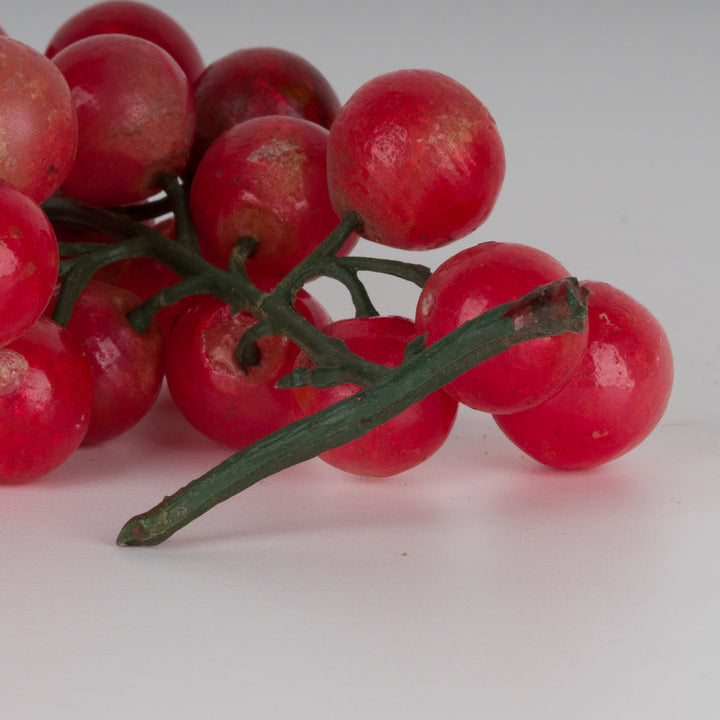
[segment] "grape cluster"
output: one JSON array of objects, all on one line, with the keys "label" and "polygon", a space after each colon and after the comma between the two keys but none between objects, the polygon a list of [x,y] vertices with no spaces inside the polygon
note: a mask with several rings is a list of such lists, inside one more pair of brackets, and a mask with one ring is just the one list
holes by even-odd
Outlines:
[{"label": "grape cluster", "polygon": [[[490,215],[504,181],[505,155],[497,125],[487,108],[464,85],[431,70],[398,70],[369,80],[343,104],[318,70],[298,55],[271,47],[240,49],[206,66],[190,36],[171,17],[141,2],[98,2],[70,18],[53,36],[44,54],[0,34],[0,482],[22,482],[51,471],[81,445],[108,441],[133,427],[153,406],[164,380],[179,410],[200,432],[236,450],[358,393],[480,315],[572,275],[560,262],[543,251],[518,243],[481,242],[458,252],[432,272],[420,266],[353,255],[359,237],[400,250],[435,249],[472,234]],[[552,467],[583,469],[612,460],[641,442],[659,422],[670,396],[673,370],[669,342],[659,322],[632,297],[604,282],[581,282],[588,315],[581,328],[494,348],[494,356],[447,382],[376,428],[356,428],[353,439],[319,453],[332,466],[360,475],[387,476],[410,469],[433,454],[449,436],[460,403],[493,416],[504,433],[530,456]],[[420,285],[415,318],[379,316],[357,274],[366,270],[395,275]],[[343,282],[355,301],[356,317],[335,319],[303,287],[320,274]],[[513,315],[516,329],[535,321],[531,313]]]}]

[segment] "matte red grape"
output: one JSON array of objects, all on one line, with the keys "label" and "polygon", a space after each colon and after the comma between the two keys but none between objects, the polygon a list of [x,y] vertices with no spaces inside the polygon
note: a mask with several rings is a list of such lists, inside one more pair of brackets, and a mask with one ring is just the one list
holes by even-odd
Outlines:
[{"label": "matte red grape", "polygon": [[67,82],[56,66],[42,54],[21,42],[5,37],[0,37],[0,177],[40,204],[56,191],[69,174],[73,164],[78,142],[78,130],[74,102]]},{"label": "matte red grape", "polygon": [[[256,324],[255,317],[242,311],[231,316],[228,306],[209,296],[202,296],[194,299],[177,319],[168,337],[166,372],[168,388],[183,416],[198,430],[211,439],[234,448],[242,448],[294,420],[291,391],[274,387],[279,378],[291,371],[299,350],[293,342],[277,334],[259,339],[260,361],[243,371],[239,367],[235,357],[235,349],[244,332]],[[306,318],[319,325],[325,324],[329,318],[320,304],[302,291],[298,297],[297,308]]]},{"label": "matte red grape", "polygon": [[70,45],[52,58],[68,81],[77,110],[79,137],[77,156],[71,172],[61,187],[63,192],[84,203],[101,206],[118,205],[139,202],[159,192],[161,175],[181,173],[187,162],[195,128],[195,105],[188,78],[170,55],[157,45],[141,38],[116,33],[87,37]]},{"label": "matte red grape", "polygon": [[295,53],[272,47],[257,47],[237,50],[209,64],[193,86],[198,114],[196,137],[191,163],[193,170],[211,143],[224,132],[240,122],[256,117],[268,115],[286,115],[307,119],[329,129],[340,107],[340,101],[327,80],[313,65]]},{"label": "matte red grape", "polygon": [[433,249],[468,235],[486,220],[495,204],[505,173],[504,149],[494,120],[485,106],[468,89],[448,76],[428,70],[402,70],[378,76],[358,89],[341,109],[332,125],[328,142],[328,180],[332,204],[338,214],[358,213],[364,222],[361,235],[373,241],[394,247],[413,250]]},{"label": "matte red grape", "polygon": [[[468,248],[452,256],[435,270],[421,292],[417,306],[416,321],[419,332],[428,333],[428,342],[432,343],[469,320],[494,307],[522,296],[539,286],[569,276],[569,271],[557,260],[541,250],[518,243],[485,242]],[[514,346],[480,364],[447,385],[446,390],[459,401],[477,410],[494,413],[518,412],[543,402],[561,388],[579,364],[587,343],[587,333],[570,333],[528,341]]]},{"label": "matte red grape", "polygon": [[[310,121],[288,116],[262,116],[236,125],[215,141],[203,158],[192,183],[190,202],[201,248],[205,257],[221,267],[225,267],[235,244],[241,237],[254,237],[260,244],[246,265],[251,274],[281,277],[315,248],[337,225],[339,220],[330,203],[326,172],[327,130]],[[354,234],[343,250],[346,254],[358,240]]]},{"label": "matte red grape", "polygon": [[62,24],[53,35],[46,49],[46,56],[50,58],[69,45],[83,38],[100,34],[125,34],[140,37],[159,45],[177,61],[192,83],[204,69],[204,62],[194,41],[184,28],[173,18],[159,9],[145,3],[122,0],[110,0],[106,2],[98,2],[79,11]]}]

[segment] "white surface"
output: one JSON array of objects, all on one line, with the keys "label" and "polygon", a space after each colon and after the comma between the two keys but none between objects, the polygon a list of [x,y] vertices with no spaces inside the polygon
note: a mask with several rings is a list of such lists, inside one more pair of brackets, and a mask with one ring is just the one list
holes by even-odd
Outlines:
[{"label": "white surface", "polygon": [[[648,441],[626,457],[590,473],[568,474],[547,470],[520,455],[485,416],[463,411],[449,444],[423,467],[385,482],[351,479],[315,460],[270,479],[215,509],[156,549],[115,548],[114,538],[122,523],[224,458],[226,451],[199,437],[178,416],[166,395],[143,424],[110,445],[82,450],[45,480],[0,492],[2,607],[0,618],[0,706],[6,718],[107,719],[135,716],[186,718],[477,718],[500,719],[712,718],[720,712],[717,548],[720,544],[718,324],[716,291],[720,102],[717,95],[720,9],[715,0],[654,3],[379,2],[271,1],[246,7],[210,1],[158,3],[194,34],[208,62],[242,45],[275,45],[301,53],[324,72],[343,99],[371,76],[402,67],[428,67],[451,74],[479,95],[497,118],[508,156],[508,178],[494,215],[478,233],[450,249],[419,258],[430,265],[469,243],[493,239],[531,243],[553,254],[580,277],[613,282],[645,303],[666,326],[676,357],[676,389],[666,418]],[[12,35],[42,49],[56,27],[85,3],[29,1],[3,11],[0,23]],[[415,298],[412,289],[372,283],[385,311],[408,312]],[[329,285],[319,291],[341,307],[345,297]]]}]

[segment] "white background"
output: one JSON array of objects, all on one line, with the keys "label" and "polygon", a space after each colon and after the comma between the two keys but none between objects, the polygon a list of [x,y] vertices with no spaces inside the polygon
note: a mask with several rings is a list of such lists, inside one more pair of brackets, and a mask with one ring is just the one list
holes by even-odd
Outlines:
[{"label": "white background", "polygon": [[[483,240],[520,241],[551,252],[579,277],[614,283],[647,305],[666,327],[676,356],[676,389],[664,421],[639,449],[604,467],[588,473],[556,473],[531,462],[506,441],[487,416],[463,411],[448,445],[424,466],[387,481],[355,480],[315,460],[275,476],[213,510],[156,549],[116,548],[113,540],[122,523],[223,459],[228,452],[197,435],[163,396],[150,416],[127,435],[102,447],[82,449],[57,471],[30,485],[0,488],[0,704],[3,718],[108,719],[142,715],[164,718],[502,719],[711,718],[720,714],[720,643],[719,596],[720,498],[717,263],[720,144],[720,7],[715,0],[674,2],[390,1],[157,2],[192,33],[208,63],[241,46],[275,45],[301,54],[323,71],[343,100],[373,75],[404,67],[427,67],[452,75],[476,93],[493,112],[505,143],[509,171],[493,217],[469,239],[417,259],[435,267],[449,253]],[[42,50],[57,26],[85,3],[28,1],[4,6],[0,23],[11,35]],[[371,283],[383,311],[412,313],[414,289]],[[341,311],[347,300],[337,288],[322,286],[323,300]]]}]

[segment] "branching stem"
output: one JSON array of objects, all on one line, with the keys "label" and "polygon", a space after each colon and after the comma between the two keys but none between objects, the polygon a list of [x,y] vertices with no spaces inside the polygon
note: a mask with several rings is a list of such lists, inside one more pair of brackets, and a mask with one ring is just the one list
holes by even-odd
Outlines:
[{"label": "branching stem", "polygon": [[219,503],[273,474],[361,436],[401,412],[477,364],[517,343],[540,337],[584,330],[586,318],[585,292],[574,279],[565,279],[537,289],[521,299],[495,308],[468,322],[419,353],[415,353],[397,368],[390,369],[372,386],[313,415],[297,420],[240,451],[147,511],[130,519],[118,534],[117,543],[121,545],[157,545]]},{"label": "branching stem", "polygon": [[157,259],[181,276],[181,281],[154,296],[127,315],[137,330],[144,331],[157,311],[190,294],[210,294],[229,305],[232,312],[251,312],[258,321],[240,342],[236,355],[240,368],[259,362],[257,339],[270,334],[282,334],[298,344],[316,367],[301,369],[280,379],[279,387],[352,383],[362,388],[358,393],[317,413],[286,426],[242,450],[157,505],[127,522],[116,539],[119,545],[157,545],[210,508],[272,474],[351,441],[387,421],[484,360],[522,341],[570,332],[582,332],[586,322],[586,295],[575,279],[568,278],[537,289],[522,298],[490,310],[425,348],[423,337],[409,345],[401,365],[392,369],[366,360],[351,352],[343,341],[324,334],[294,308],[296,296],[306,283],[321,274],[337,279],[349,289],[359,316],[377,314],[358,272],[381,272],[423,285],[431,272],[423,266],[371,258],[337,258],[337,253],[362,223],[356,214],[345,215],[330,236],[292,270],[268,293],[251,282],[244,263],[257,245],[254,238],[240,238],[226,270],[218,268],[201,257],[184,190],[176,179],[165,179],[164,187],[177,223],[175,240],[123,213],[84,207],[67,198],[50,198],[43,206],[51,221],[119,238],[115,244],[63,243],[63,286],[55,308],[55,319],[66,324],[75,301],[95,271],[120,259],[145,256]]},{"label": "branching stem", "polygon": [[[270,292],[261,291],[249,278],[242,263],[252,251],[253,239],[243,238],[228,270],[223,270],[208,262],[197,251],[190,219],[177,224],[175,241],[155,229],[112,211],[85,207],[68,198],[52,197],[43,206],[51,220],[69,225],[77,230],[89,230],[120,238],[118,243],[94,244],[92,251],[86,253],[82,243],[65,244],[63,251],[77,256],[64,262],[65,278],[52,316],[57,322],[67,325],[75,302],[95,272],[112,262],[133,257],[151,257],[157,259],[184,278],[177,288],[162,291],[129,314],[128,318],[140,332],[146,330],[154,314],[173,301],[191,294],[209,294],[228,304],[233,312],[243,311],[253,314],[264,326],[267,333],[284,335],[294,341],[316,365],[343,368],[347,380],[363,386],[372,383],[385,373],[385,367],[366,360],[351,352],[341,340],[329,337],[293,308],[295,297],[306,281],[319,273],[313,269],[316,262],[321,265],[343,245],[360,224],[355,215],[346,216],[329,236]],[[178,213],[184,215],[182,189],[168,181],[166,185]],[[193,235],[190,239],[183,237],[188,227]]]}]

